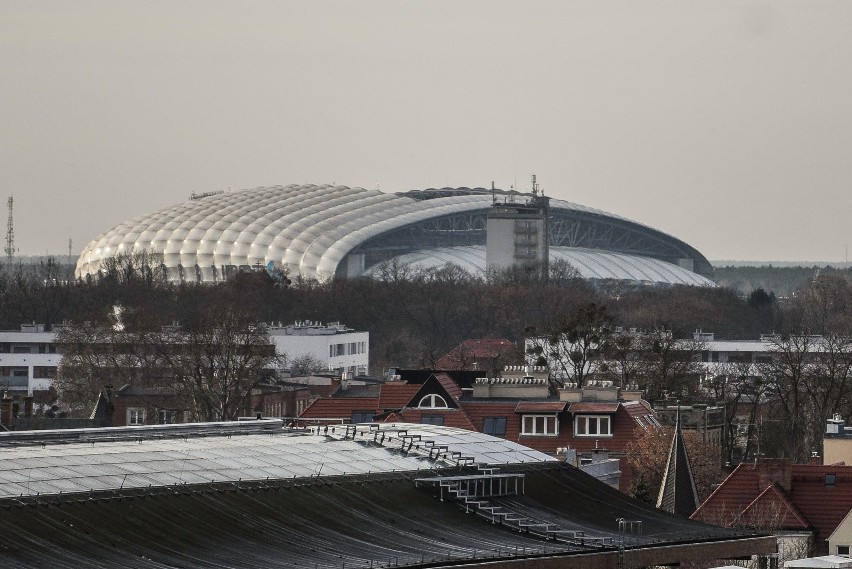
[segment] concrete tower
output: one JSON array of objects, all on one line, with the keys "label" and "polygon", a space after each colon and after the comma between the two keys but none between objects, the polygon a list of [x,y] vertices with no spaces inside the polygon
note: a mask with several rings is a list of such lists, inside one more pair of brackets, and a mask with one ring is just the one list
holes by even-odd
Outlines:
[{"label": "concrete tower", "polygon": [[540,276],[546,276],[548,272],[549,252],[548,209],[549,199],[540,192],[533,174],[533,197],[519,203],[514,202],[515,195],[504,196],[504,201],[500,203],[495,200],[487,215],[486,232],[486,267],[488,271],[500,271],[515,267],[526,267],[539,272]]}]

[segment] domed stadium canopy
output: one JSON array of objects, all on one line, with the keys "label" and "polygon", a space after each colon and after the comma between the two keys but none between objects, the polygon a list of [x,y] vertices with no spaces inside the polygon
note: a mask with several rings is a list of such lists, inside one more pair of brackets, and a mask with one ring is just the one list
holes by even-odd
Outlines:
[{"label": "domed stadium canopy", "polygon": [[[108,259],[135,252],[150,252],[161,256],[170,281],[219,282],[239,271],[265,267],[284,269],[290,274],[323,280],[338,276],[367,276],[381,263],[396,258],[401,262],[416,262],[428,269],[452,262],[474,273],[484,271],[485,220],[496,196],[508,201],[529,199],[527,195],[483,188],[431,189],[392,194],[344,186],[288,185],[194,196],[189,201],[129,220],[97,236],[83,251],[77,263],[76,276],[97,275]],[[549,213],[551,259],[564,259],[586,278],[656,284],[686,284],[712,287],[712,267],[705,257],[686,243],[650,227],[602,211],[551,198]]]}]

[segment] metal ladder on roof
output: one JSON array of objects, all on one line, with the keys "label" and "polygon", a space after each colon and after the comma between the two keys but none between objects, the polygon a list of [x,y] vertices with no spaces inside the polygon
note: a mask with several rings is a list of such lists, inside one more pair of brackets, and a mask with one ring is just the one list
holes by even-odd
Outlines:
[{"label": "metal ladder on roof", "polygon": [[[608,537],[587,537],[583,531],[563,529],[554,523],[533,519],[506,508],[488,501],[484,496],[469,492],[468,488],[463,488],[460,480],[449,480],[440,484],[441,489],[446,490],[448,494],[454,496],[464,508],[466,513],[474,513],[496,524],[507,525],[522,533],[529,533],[543,537],[549,540],[558,540],[569,541],[580,546],[591,545],[603,546],[611,545],[612,539]],[[477,471],[486,476],[496,475],[500,472],[499,468],[481,464],[476,464]]]}]

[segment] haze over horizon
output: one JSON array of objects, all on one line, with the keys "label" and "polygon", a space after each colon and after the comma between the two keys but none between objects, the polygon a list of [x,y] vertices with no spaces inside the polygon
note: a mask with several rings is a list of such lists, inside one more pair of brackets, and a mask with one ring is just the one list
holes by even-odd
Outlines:
[{"label": "haze over horizon", "polygon": [[104,1],[35,2],[7,0],[0,26],[0,71],[5,79],[0,117],[0,201],[5,236],[7,196],[15,196],[15,242],[22,255],[66,254],[70,237],[76,254],[96,235],[121,222],[188,199],[190,193],[297,183],[334,183],[393,192],[447,186],[512,186],[527,192],[534,172],[547,195],[601,209],[652,226],[686,241],[710,259],[843,262],[850,241],[852,101],[852,2],[747,1],[486,2],[410,4],[391,2],[165,2],[128,3]]}]

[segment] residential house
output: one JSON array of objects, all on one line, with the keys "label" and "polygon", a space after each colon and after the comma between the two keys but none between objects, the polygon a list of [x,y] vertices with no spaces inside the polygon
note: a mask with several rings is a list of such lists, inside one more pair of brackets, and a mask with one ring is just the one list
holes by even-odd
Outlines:
[{"label": "residential house", "polygon": [[850,510],[837,527],[831,534],[828,539],[828,550],[830,555],[834,555],[850,557],[850,546],[852,546],[852,510]]},{"label": "residential house", "polygon": [[582,388],[557,389],[550,383],[546,368],[519,368],[507,369],[500,378],[479,378],[468,387],[461,386],[450,372],[433,372],[421,383],[390,381],[377,386],[351,387],[315,401],[298,417],[301,424],[324,422],[404,422],[451,426],[498,436],[552,455],[572,449],[580,465],[599,461],[602,454],[621,460],[620,489],[627,490],[632,480],[632,474],[626,463],[625,454],[628,446],[647,430],[660,426],[649,404],[641,399],[641,394],[606,386],[593,385]]},{"label": "residential house", "polygon": [[795,549],[802,553],[808,553],[803,549],[810,549],[817,554],[827,554],[829,549],[829,539],[852,508],[852,465],[793,464],[787,459],[760,459],[753,463],[741,463],[699,507],[691,518],[699,521],[727,527],[751,527],[775,532],[788,550]]},{"label": "residential house", "polygon": [[844,463],[848,465],[852,465],[852,428],[846,426],[846,422],[842,419],[840,415],[836,415],[828,420],[823,441],[823,464],[831,464]]},{"label": "residential house", "polygon": [[696,431],[701,437],[703,442],[719,446],[723,445],[725,425],[725,407],[721,406],[703,404],[683,405],[666,403],[662,405],[654,405],[654,409],[660,423],[664,426],[674,427],[679,416],[681,429],[685,431]]},{"label": "residential house", "polygon": [[90,418],[100,421],[105,426],[115,427],[181,423],[186,422],[187,414],[175,400],[173,396],[162,388],[148,387],[137,387],[126,385],[116,390],[111,387],[104,388],[100,393]]},{"label": "residential house", "polygon": [[506,339],[467,339],[436,361],[436,369],[489,371],[502,369],[505,363],[504,359],[516,350],[514,344]]}]

